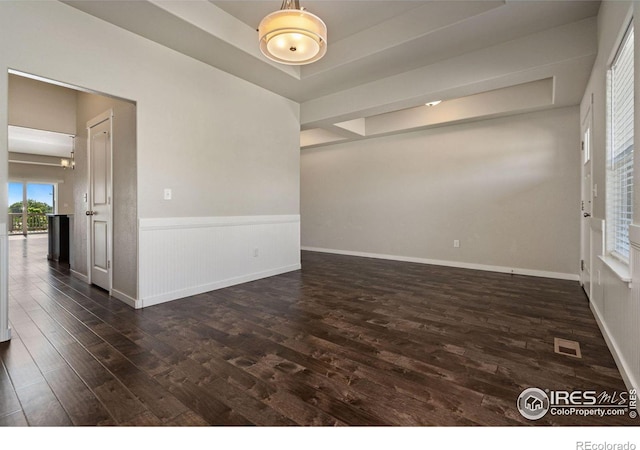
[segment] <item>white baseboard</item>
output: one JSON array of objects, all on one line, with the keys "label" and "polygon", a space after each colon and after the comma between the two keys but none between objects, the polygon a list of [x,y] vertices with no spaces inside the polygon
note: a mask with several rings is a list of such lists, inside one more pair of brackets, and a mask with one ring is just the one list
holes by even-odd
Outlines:
[{"label": "white baseboard", "polygon": [[297,264],[256,273],[249,274],[229,279],[214,282],[198,286],[195,286],[143,299],[138,301],[140,304],[139,308],[143,308],[170,301],[220,289],[273,276],[301,269],[301,264]]},{"label": "white baseboard", "polygon": [[138,309],[142,307],[140,302],[134,298],[130,296],[115,289],[111,289],[111,296],[115,298],[136,309]]},{"label": "white baseboard", "polygon": [[477,270],[530,276],[575,281],[579,281],[579,274],[574,274],[564,273],[527,269],[469,263],[452,261],[428,259],[415,257],[382,254],[352,251],[302,246],[300,250],[335,254],[398,261],[442,266]]},{"label": "white baseboard", "polygon": [[87,275],[83,274],[72,269],[70,271],[72,276],[88,284],[89,284],[89,280]]},{"label": "white baseboard", "polygon": [[590,301],[590,308],[602,333],[608,347],[611,352],[625,384],[628,390],[640,388],[640,380],[635,379],[633,372],[628,366],[615,340],[609,330],[598,308],[594,303]]},{"label": "white baseboard", "polygon": [[9,326],[9,328],[0,332],[0,342],[2,342],[9,341],[11,338],[11,329]]}]

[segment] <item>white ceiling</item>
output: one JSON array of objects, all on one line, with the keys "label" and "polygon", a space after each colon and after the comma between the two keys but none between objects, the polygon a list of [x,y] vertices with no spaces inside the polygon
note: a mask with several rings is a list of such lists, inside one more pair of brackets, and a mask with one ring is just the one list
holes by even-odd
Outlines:
[{"label": "white ceiling", "polygon": [[[331,136],[330,141],[359,139],[378,134],[367,131],[366,121],[380,123],[380,115],[416,107],[434,99],[447,100],[491,92],[541,80],[552,79],[553,98],[550,104],[520,104],[513,112],[579,104],[596,54],[596,16],[601,2],[565,0],[451,1],[301,0],[301,5],[324,20],[328,28],[328,52],[322,60],[303,67],[279,65],[265,58],[259,51],[256,29],[263,16],[280,8],[281,1],[147,0],[70,0],[65,3],[135,33],[186,54],[300,103],[302,130],[317,130],[317,136]],[[356,129],[334,124],[360,120]],[[310,145],[323,145],[322,138]],[[403,128],[391,127],[399,133]]]}]

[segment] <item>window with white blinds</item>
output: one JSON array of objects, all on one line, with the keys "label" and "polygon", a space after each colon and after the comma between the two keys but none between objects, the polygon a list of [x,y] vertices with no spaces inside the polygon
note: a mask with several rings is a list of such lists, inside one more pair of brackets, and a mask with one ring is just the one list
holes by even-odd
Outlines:
[{"label": "window with white blinds", "polygon": [[608,134],[609,148],[607,212],[608,234],[608,250],[614,256],[628,262],[629,256],[629,226],[632,222],[633,217],[633,165],[634,109],[634,32],[632,24],[624,38],[609,71],[608,78]]}]

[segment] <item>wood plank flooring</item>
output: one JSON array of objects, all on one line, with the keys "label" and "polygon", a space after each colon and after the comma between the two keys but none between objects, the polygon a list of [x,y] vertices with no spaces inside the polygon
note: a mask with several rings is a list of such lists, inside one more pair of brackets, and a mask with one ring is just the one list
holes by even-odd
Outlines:
[{"label": "wood plank flooring", "polygon": [[[587,418],[547,416],[535,423],[522,418],[514,405],[523,388],[622,391],[626,390],[578,283],[397,262],[303,252],[303,270],[136,311],[70,275],[68,270],[46,261],[46,238],[10,239],[10,317],[14,339],[0,345],[0,424],[7,426],[123,425],[176,426],[227,425],[623,425],[639,423],[626,417]],[[553,353],[554,336],[581,342],[582,360]]]}]

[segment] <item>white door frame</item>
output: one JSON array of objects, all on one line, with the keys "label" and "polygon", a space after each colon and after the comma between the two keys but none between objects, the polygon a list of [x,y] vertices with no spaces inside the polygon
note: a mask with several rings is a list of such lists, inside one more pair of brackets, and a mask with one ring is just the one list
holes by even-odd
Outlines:
[{"label": "white door frame", "polygon": [[8,244],[7,225],[0,220],[0,342],[11,340],[11,329],[9,326],[8,313],[9,315],[8,298]]},{"label": "white door frame", "polygon": [[[87,208],[91,208],[92,191],[91,154],[90,150],[91,146],[91,139],[90,128],[91,128],[107,120],[110,120],[110,137],[109,141],[110,149],[110,159],[109,163],[111,168],[109,175],[111,188],[113,191],[113,120],[114,114],[112,109],[110,109],[88,121],[87,126],[87,178],[88,182],[87,197]],[[92,274],[93,240],[91,222],[91,216],[86,216],[87,236],[87,280],[90,285],[92,282]],[[108,249],[107,256],[109,262],[113,261],[112,255],[113,249],[113,194],[109,193],[111,200],[109,217],[110,225],[108,240]],[[109,269],[109,287],[108,291],[110,295],[113,287],[113,263]]]},{"label": "white door frame", "polygon": [[[581,168],[580,198],[581,202],[580,215],[581,213],[580,224],[581,233],[580,242],[580,256],[581,260],[580,275],[580,281],[588,298],[591,299],[593,290],[593,243],[591,225],[593,210],[593,201],[594,197],[593,182],[593,154],[592,131],[593,124],[592,117],[593,105],[591,101],[588,107],[587,112],[581,122],[580,131],[582,146],[580,162]],[[585,186],[585,178],[587,174],[586,170],[588,170],[589,186]],[[588,275],[584,269],[586,266],[588,269]],[[585,192],[589,192],[586,197]],[[584,285],[588,285],[587,289]]]}]

